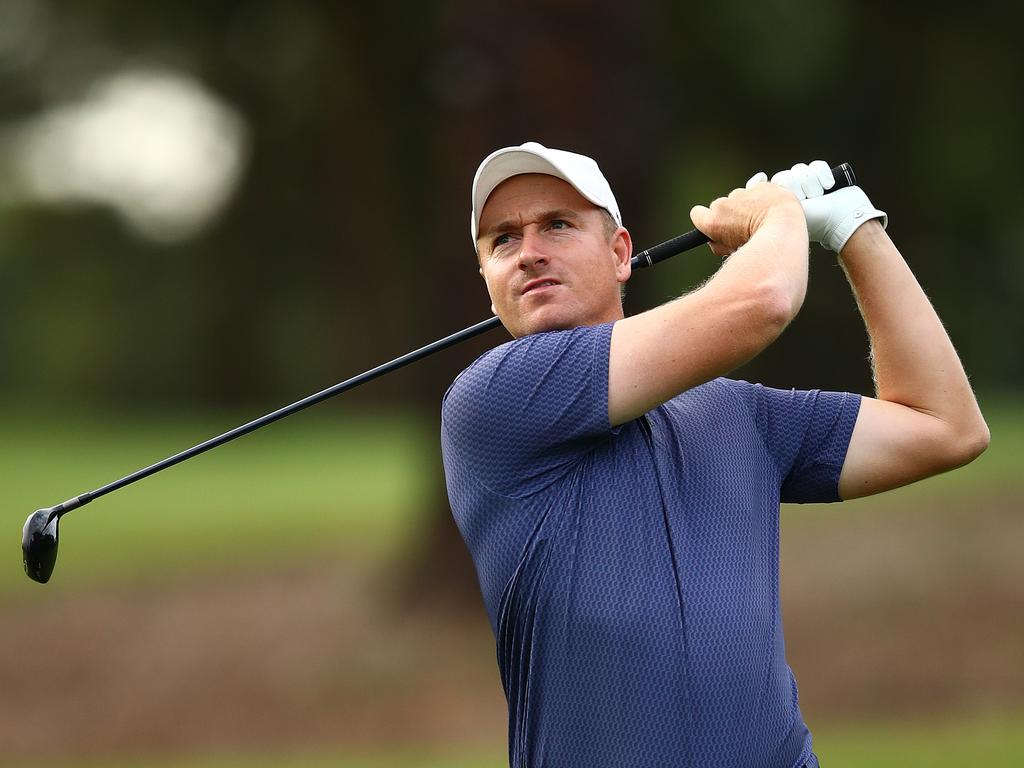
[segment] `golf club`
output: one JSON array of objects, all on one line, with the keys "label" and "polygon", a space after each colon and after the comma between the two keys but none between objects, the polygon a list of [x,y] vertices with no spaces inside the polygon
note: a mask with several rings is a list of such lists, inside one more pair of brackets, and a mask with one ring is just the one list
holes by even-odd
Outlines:
[{"label": "golf club", "polygon": [[[502,323],[498,317],[492,317],[293,403],[169,457],[92,491],[87,492],[49,508],[39,509],[28,517],[23,528],[22,548],[25,571],[30,578],[39,583],[47,583],[55,566],[58,548],[58,522],[63,515],[98,498],[221,445],[301,410],[442,350],[498,327]],[[697,230],[692,230],[637,254],[631,260],[632,269],[646,268],[664,260],[707,243],[709,238]],[[829,192],[857,184],[850,164],[844,163],[832,169],[836,182]]]}]

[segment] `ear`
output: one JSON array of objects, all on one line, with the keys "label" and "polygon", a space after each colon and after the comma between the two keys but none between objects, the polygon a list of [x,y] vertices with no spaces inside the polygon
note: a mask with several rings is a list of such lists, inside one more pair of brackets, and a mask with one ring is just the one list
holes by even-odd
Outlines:
[{"label": "ear", "polygon": [[625,228],[619,227],[613,235],[610,244],[611,250],[614,260],[617,282],[622,283],[627,282],[631,275],[631,260],[633,252],[633,246],[630,234]]},{"label": "ear", "polygon": [[[478,272],[480,276],[484,281],[487,288],[488,292],[490,295],[490,288],[486,284],[486,276],[485,278],[484,273],[482,266],[478,268]],[[497,316],[497,311],[494,304],[492,302],[490,306],[491,314]]]}]

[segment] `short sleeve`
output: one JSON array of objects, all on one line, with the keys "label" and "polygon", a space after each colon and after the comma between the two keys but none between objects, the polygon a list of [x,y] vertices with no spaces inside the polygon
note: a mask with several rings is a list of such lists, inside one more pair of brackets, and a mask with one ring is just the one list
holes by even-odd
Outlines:
[{"label": "short sleeve", "polygon": [[478,480],[494,492],[509,496],[523,496],[540,490],[570,468],[598,442],[613,432],[608,417],[608,371],[612,323],[530,335],[510,342],[483,355],[454,380],[442,403],[442,448],[446,458],[461,461]]},{"label": "short sleeve", "polygon": [[798,503],[839,501],[838,482],[862,399],[858,394],[815,390],[784,390],[748,384],[754,402],[759,430],[782,478],[780,493],[781,501]]}]

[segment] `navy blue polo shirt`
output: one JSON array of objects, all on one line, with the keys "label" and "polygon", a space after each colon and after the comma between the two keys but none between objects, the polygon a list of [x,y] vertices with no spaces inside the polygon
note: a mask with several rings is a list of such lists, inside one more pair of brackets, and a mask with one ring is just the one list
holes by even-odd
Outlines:
[{"label": "navy blue polo shirt", "polygon": [[455,520],[471,553],[497,645],[498,662],[509,709],[509,751],[511,768],[659,768],[689,766],[789,768],[802,765],[811,755],[811,737],[799,710],[795,680],[786,662],[779,604],[779,502],[838,501],[837,482],[861,401],[856,394],[782,390],[721,378],[688,390],[636,420],[613,428],[608,420],[608,368],[612,323],[522,337],[482,355],[454,381],[443,399],[441,437],[448,492]]}]

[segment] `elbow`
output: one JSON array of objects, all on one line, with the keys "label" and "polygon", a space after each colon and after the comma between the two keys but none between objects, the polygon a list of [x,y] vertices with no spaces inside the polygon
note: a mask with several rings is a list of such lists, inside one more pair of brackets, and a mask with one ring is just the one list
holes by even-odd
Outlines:
[{"label": "elbow", "polygon": [[975,459],[983,453],[989,446],[991,437],[990,431],[987,424],[984,419],[979,417],[979,422],[974,429],[964,439],[965,454],[966,459],[965,464]]},{"label": "elbow", "polygon": [[781,280],[777,280],[760,285],[756,290],[757,294],[755,300],[762,315],[761,323],[769,337],[768,341],[774,341],[795,318],[802,306],[805,292],[801,287],[791,285]]},{"label": "elbow", "polygon": [[991,436],[987,424],[980,415],[974,424],[955,431],[945,440],[947,459],[947,468],[952,469],[966,465],[980,456],[989,446]]}]

